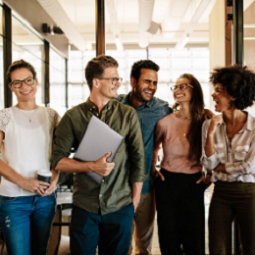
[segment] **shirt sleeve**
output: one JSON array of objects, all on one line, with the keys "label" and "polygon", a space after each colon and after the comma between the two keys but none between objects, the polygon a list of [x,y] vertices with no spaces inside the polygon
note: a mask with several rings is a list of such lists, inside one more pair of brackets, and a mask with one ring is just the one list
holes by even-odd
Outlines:
[{"label": "shirt sleeve", "polygon": [[204,166],[207,169],[212,170],[218,166],[220,162],[219,158],[218,160],[216,149],[215,152],[215,153],[208,157],[207,157],[205,152],[204,149],[207,137],[207,132],[210,124],[210,120],[208,120],[204,122],[202,128],[202,151],[201,162]]},{"label": "shirt sleeve", "polygon": [[138,182],[143,182],[147,180],[148,175],[145,174],[145,153],[144,146],[143,137],[138,116],[135,110],[132,110],[132,112],[130,120],[130,129],[128,137],[127,135],[128,142],[128,146],[129,160],[131,164],[130,173],[130,179],[131,183]]},{"label": "shirt sleeve", "polygon": [[11,109],[9,108],[7,108],[0,111],[0,130],[4,132],[4,133],[6,132],[6,128],[9,123],[11,119],[11,111],[10,113]]},{"label": "shirt sleeve", "polygon": [[69,157],[68,156],[70,155],[70,151],[74,143],[75,137],[74,138],[73,125],[70,118],[70,117],[68,113],[66,113],[62,119],[57,127],[55,135],[56,135],[56,137],[53,143],[53,149],[51,159],[51,164],[54,170],[61,158]]},{"label": "shirt sleeve", "polygon": [[253,132],[253,137],[250,144],[250,147],[246,156],[244,160],[239,162],[226,163],[225,166],[226,171],[228,174],[235,175],[236,175],[255,174],[255,135]]}]

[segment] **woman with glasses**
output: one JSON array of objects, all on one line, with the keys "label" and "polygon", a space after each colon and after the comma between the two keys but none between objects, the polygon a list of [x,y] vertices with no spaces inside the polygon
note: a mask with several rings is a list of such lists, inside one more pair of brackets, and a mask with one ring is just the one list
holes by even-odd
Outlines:
[{"label": "woman with glasses", "polygon": [[[187,255],[204,255],[205,244],[204,193],[208,182],[209,176],[205,179],[202,174],[202,166],[200,162],[201,152],[201,130],[204,119],[204,105],[202,89],[200,84],[196,78],[190,74],[183,74],[179,78],[174,86],[171,87],[174,99],[180,109],[158,121],[155,131],[154,150],[152,172],[153,176],[156,176],[155,187],[159,242],[162,255],[181,255],[185,253]],[[163,158],[161,162],[161,169],[158,173],[155,169],[158,151],[162,143],[163,151]]]},{"label": "woman with glasses", "polygon": [[17,98],[18,103],[14,106],[0,111],[0,143],[1,149],[0,174],[2,177],[0,187],[0,217],[1,227],[4,237],[9,255],[46,255],[48,242],[51,230],[52,223],[56,212],[56,199],[54,191],[58,178],[58,173],[52,170],[52,175],[50,184],[37,180],[37,171],[44,170],[50,176],[50,165],[49,161],[51,154],[53,132],[59,120],[59,115],[52,109],[38,106],[35,101],[35,97],[37,89],[37,81],[36,72],[33,66],[22,60],[13,63],[9,68],[7,76],[9,87]]},{"label": "woman with glasses", "polygon": [[209,211],[209,249],[211,255],[221,254],[223,255],[232,254],[231,244],[232,236],[231,232],[233,218],[236,218],[238,227],[242,254],[255,254],[255,180],[255,118],[243,109],[253,105],[255,98],[255,73],[242,66],[227,67],[214,69],[210,79],[214,87],[214,92],[212,96],[215,103],[215,111],[222,113],[205,122],[203,126],[202,146],[203,152],[202,162],[207,169],[213,170],[212,181],[215,185]]}]

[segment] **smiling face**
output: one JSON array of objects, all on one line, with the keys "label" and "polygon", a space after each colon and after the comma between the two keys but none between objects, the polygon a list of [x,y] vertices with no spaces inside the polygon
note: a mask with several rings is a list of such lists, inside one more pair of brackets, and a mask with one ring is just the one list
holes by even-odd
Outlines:
[{"label": "smiling face", "polygon": [[[173,96],[175,101],[180,104],[186,102],[190,102],[192,98],[192,95],[193,91],[191,87],[187,86],[186,89],[182,90],[181,91],[178,87],[175,91],[174,89]],[[180,78],[176,81],[176,85],[186,84],[190,84],[190,80],[186,78]]]},{"label": "smiling face", "polygon": [[214,92],[213,95],[212,93],[213,101],[215,101],[215,111],[219,112],[223,112],[232,108],[232,107],[236,107],[234,106],[234,102],[235,98],[234,98],[228,94],[226,90],[221,84],[217,83],[214,87]]},{"label": "smiling face", "polygon": [[[100,95],[108,99],[117,98],[118,96],[118,90],[121,84],[119,83],[121,82],[116,82],[116,84],[114,85],[111,79],[107,80],[108,79],[98,79],[98,91]],[[116,67],[109,67],[105,69],[101,77],[101,78],[119,78],[119,76],[118,71]]]},{"label": "smiling face", "polygon": [[147,102],[151,100],[157,90],[158,76],[156,71],[151,69],[146,69],[142,68],[141,70],[141,74],[139,79],[138,82],[132,76],[131,80],[131,84],[133,88],[132,92],[135,96],[140,102]]},{"label": "smiling face", "polygon": [[[17,98],[18,102],[28,102],[32,100],[35,100],[35,95],[37,91],[37,80],[34,80],[34,84],[30,86],[28,85],[24,82],[22,82],[22,86],[19,88],[14,88],[14,86],[13,85],[9,85],[10,89],[14,92]],[[28,78],[33,78],[33,75],[31,71],[25,68],[15,69],[11,74],[11,82],[18,81],[16,80],[21,81]]]}]

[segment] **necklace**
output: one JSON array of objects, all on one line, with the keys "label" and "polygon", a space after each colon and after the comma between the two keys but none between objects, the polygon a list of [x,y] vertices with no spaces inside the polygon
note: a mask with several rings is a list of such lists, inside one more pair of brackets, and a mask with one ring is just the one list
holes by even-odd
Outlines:
[{"label": "necklace", "polygon": [[21,109],[16,106],[20,111],[21,113],[27,117],[30,123],[32,122],[32,118],[34,114],[39,107],[38,106],[35,108],[33,113],[31,113],[33,114],[29,116],[24,112],[25,111]]},{"label": "necklace", "polygon": [[[192,118],[190,117],[186,118],[182,117],[179,115],[179,110],[178,112],[178,116],[176,113],[176,117],[181,119],[190,120]],[[185,138],[187,134],[185,133],[183,133],[183,135]]]}]

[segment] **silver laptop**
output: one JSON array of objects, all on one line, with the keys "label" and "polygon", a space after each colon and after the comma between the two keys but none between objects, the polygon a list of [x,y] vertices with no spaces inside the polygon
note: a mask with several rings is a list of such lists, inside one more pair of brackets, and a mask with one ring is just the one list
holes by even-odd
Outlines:
[{"label": "silver laptop", "polygon": [[[112,152],[111,156],[107,160],[107,162],[112,162],[113,159],[123,139],[123,137],[98,118],[94,116],[92,116],[85,133],[73,158],[80,161],[89,162],[93,162],[97,160],[103,156],[107,153],[111,151]],[[102,182],[103,176],[99,175],[95,173],[87,172],[87,173],[95,182],[99,184]]]}]

